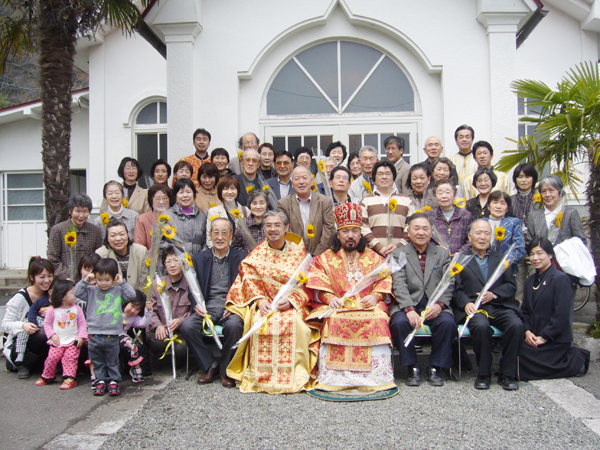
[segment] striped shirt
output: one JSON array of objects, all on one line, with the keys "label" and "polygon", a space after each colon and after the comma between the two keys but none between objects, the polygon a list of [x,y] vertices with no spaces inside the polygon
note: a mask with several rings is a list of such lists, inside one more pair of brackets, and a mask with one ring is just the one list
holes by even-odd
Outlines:
[{"label": "striped shirt", "polygon": [[395,199],[397,203],[396,210],[389,213],[388,201],[376,191],[375,194],[370,194],[363,198],[360,203],[362,211],[362,224],[361,228],[362,234],[366,239],[368,246],[372,249],[378,252],[387,245],[388,216],[391,220],[392,232],[392,238],[390,243],[399,246],[407,245],[408,237],[406,230],[407,217],[414,211],[411,207],[410,199],[407,196],[395,193],[389,199]]}]

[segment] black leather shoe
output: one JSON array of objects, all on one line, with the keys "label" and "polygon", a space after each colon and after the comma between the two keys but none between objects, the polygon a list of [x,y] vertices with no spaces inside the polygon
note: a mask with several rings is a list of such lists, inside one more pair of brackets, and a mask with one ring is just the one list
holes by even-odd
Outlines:
[{"label": "black leather shoe", "polygon": [[430,366],[428,369],[427,378],[427,380],[431,386],[442,386],[444,385],[444,381],[441,375],[441,370],[438,368]]},{"label": "black leather shoe", "polygon": [[498,380],[498,384],[505,390],[518,390],[519,386],[516,380],[511,377],[503,375],[499,375]]},{"label": "black leather shoe", "polygon": [[205,384],[212,383],[213,379],[220,375],[220,370],[219,366],[216,367],[212,368],[214,367],[209,368],[209,370],[198,378],[198,383],[201,384]]},{"label": "black leather shoe", "polygon": [[18,379],[27,379],[31,378],[31,375],[28,367],[21,365],[18,370],[17,377],[18,375]]},{"label": "black leather shoe", "polygon": [[407,379],[405,383],[408,386],[420,386],[422,382],[421,373],[420,369],[418,367],[414,366],[410,366],[408,369],[408,375]]},{"label": "black leather shoe", "polygon": [[477,389],[490,389],[491,381],[490,377],[488,376],[478,376],[475,381],[474,384],[474,388]]}]

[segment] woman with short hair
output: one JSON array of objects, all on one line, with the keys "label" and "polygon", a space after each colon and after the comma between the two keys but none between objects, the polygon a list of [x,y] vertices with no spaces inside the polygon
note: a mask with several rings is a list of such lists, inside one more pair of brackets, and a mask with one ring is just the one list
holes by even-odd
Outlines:
[{"label": "woman with short hair", "polygon": [[489,217],[490,214],[488,200],[490,194],[497,182],[497,177],[493,171],[493,170],[486,168],[480,168],[475,173],[473,177],[473,184],[479,193],[476,197],[469,199],[466,203],[466,208],[472,215],[474,220]]},{"label": "woman with short hair", "polygon": [[[237,209],[242,217],[247,217],[251,214],[248,208],[240,204],[237,200],[239,196],[241,187],[239,180],[232,175],[224,175],[219,181],[217,185],[217,196],[222,203],[209,209],[205,228],[209,231],[211,219],[218,217],[228,218],[232,226],[234,231],[236,226],[234,219],[228,210]],[[213,247],[212,241],[209,234],[207,234],[206,244],[209,248]]]},{"label": "woman with short hair", "polygon": [[126,208],[126,203],[124,203],[124,193],[123,186],[119,183],[113,180],[111,180],[104,185],[103,192],[104,201],[106,201],[107,207],[106,212],[101,213],[95,220],[95,225],[99,227],[103,237],[106,232],[106,226],[110,218],[115,218],[120,219],[126,224],[128,231],[129,237],[132,241],[134,237],[134,230],[138,213],[132,210]]},{"label": "woman with short hair", "polygon": [[206,215],[194,204],[197,192],[193,181],[189,179],[184,178],[176,181],[173,193],[175,200],[175,204],[164,213],[171,218],[169,223],[176,231],[176,238],[183,242],[186,251],[192,255],[204,249],[206,238]]},{"label": "woman with short hair", "polygon": [[408,189],[411,189],[411,193],[408,196],[410,199],[414,210],[424,212],[437,206],[437,201],[430,187],[431,181],[431,173],[428,167],[423,162],[410,167],[408,177],[405,184]]},{"label": "woman with short hair", "polygon": [[222,202],[218,199],[216,187],[220,178],[220,174],[216,165],[212,163],[204,163],[198,171],[198,177],[197,179],[199,186],[197,193],[195,202],[199,209],[206,214],[210,208],[218,205]]},{"label": "woman with short hair", "polygon": [[150,250],[152,241],[151,231],[159,215],[168,209],[173,205],[172,191],[168,186],[162,185],[153,185],[148,191],[148,201],[151,206],[151,210],[137,217],[134,233],[134,242],[143,246]]}]

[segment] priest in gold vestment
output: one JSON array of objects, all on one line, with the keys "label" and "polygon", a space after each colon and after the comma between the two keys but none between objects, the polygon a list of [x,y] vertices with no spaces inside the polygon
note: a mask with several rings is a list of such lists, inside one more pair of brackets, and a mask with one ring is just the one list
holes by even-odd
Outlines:
[{"label": "priest in gold vestment", "polygon": [[[388,306],[393,302],[391,274],[377,281],[350,301],[341,299],[357,282],[384,262],[381,256],[366,246],[365,238],[361,236],[361,208],[353,203],[339,204],[334,211],[337,228],[333,247],[314,259],[307,285],[310,294],[314,296],[314,309],[307,319],[307,323],[320,325],[321,333],[318,368],[318,380],[314,388],[329,391],[341,391],[352,388],[367,393],[395,388],[392,363],[392,344],[389,323]],[[333,314],[321,322],[318,317],[330,307],[338,308]]]},{"label": "priest in gold vestment", "polygon": [[[268,318],[266,326],[239,346],[227,370],[228,376],[236,380],[242,392],[293,393],[312,388],[315,378],[319,332],[317,326],[309,326],[303,321],[310,309],[309,297],[301,287],[292,292],[285,302],[277,307],[277,311]],[[264,214],[264,228],[267,239],[258,245],[241,263],[238,276],[227,296],[226,308],[244,319],[244,334],[252,327],[253,323],[271,312],[271,302],[308,254],[300,237],[294,242],[285,238],[290,224],[284,212],[271,211]]]}]

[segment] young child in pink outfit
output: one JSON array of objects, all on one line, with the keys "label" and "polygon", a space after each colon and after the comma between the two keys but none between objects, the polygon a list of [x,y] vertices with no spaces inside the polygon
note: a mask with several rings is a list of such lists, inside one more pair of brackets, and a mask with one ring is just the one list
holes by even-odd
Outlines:
[{"label": "young child in pink outfit", "polygon": [[48,309],[44,321],[44,330],[49,340],[50,349],[44,365],[44,370],[41,377],[37,380],[36,385],[42,386],[54,381],[56,367],[59,361],[62,361],[63,373],[63,382],[59,389],[67,390],[73,388],[78,384],[75,380],[80,349],[87,335],[87,328],[84,314],[81,308],[75,304],[76,298],[73,293],[74,283],[69,280],[57,280],[51,295],[51,301],[52,307]]}]

